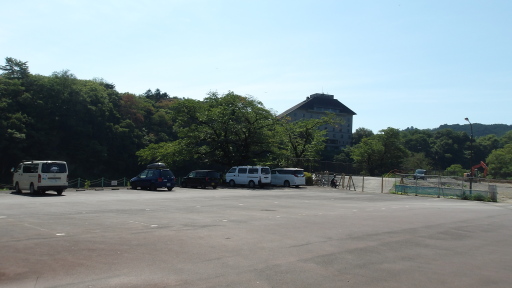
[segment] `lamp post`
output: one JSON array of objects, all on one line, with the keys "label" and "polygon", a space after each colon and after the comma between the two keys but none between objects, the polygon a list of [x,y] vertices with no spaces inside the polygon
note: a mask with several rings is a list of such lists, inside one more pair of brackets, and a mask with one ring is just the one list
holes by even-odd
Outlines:
[{"label": "lamp post", "polygon": [[472,124],[466,116],[465,120],[470,124],[470,162],[470,176],[469,180],[470,184],[469,189],[470,187],[470,196],[472,193],[472,189],[473,171],[472,166],[473,150],[472,146],[473,138],[473,133]]}]

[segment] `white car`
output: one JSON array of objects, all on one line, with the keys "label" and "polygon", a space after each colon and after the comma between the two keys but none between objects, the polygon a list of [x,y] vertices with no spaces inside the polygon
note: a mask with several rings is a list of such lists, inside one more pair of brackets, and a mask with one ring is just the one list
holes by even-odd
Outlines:
[{"label": "white car", "polygon": [[295,186],[297,187],[306,185],[304,170],[299,168],[277,168],[271,170],[271,185],[290,187],[291,186]]},{"label": "white car", "polygon": [[257,185],[260,187],[267,186],[271,185],[270,167],[254,166],[235,166],[230,169],[226,174],[226,182],[232,187],[239,185],[246,185],[251,188],[255,187]]},{"label": "white car", "polygon": [[63,161],[54,161],[49,160],[45,161],[26,161],[19,164],[16,169],[12,168],[13,176],[13,182],[14,188],[17,193],[22,193],[23,190],[28,190],[33,194],[37,193],[39,194],[43,194],[47,191],[54,190],[58,195],[62,195],[63,191],[68,188],[68,170],[67,163]]}]

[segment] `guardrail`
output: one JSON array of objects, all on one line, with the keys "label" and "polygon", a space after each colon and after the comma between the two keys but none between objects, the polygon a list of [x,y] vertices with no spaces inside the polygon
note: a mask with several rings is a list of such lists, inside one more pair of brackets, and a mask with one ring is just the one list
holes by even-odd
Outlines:
[{"label": "guardrail", "polygon": [[129,186],[129,182],[128,178],[124,177],[119,179],[110,179],[102,177],[94,180],[89,180],[82,178],[68,180],[68,188],[78,188],[76,189],[85,188],[95,188],[116,187],[124,187]]}]

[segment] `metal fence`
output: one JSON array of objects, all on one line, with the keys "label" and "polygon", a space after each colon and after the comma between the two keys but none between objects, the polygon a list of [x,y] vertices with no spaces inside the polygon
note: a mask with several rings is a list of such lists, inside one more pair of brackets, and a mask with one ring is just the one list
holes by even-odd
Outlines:
[{"label": "metal fence", "polygon": [[96,179],[92,180],[88,180],[83,178],[72,179],[68,180],[68,187],[71,188],[81,189],[90,188],[96,189],[99,188],[108,188],[125,187],[129,186],[129,179],[125,177],[118,179],[110,179],[103,177]]},{"label": "metal fence", "polygon": [[434,175],[426,175],[425,179],[414,179],[414,174],[401,174],[395,176],[394,179],[393,191],[389,191],[392,193],[420,195],[433,196],[447,198],[455,198],[473,200],[492,201],[496,202],[498,193],[496,185],[493,184],[488,180],[481,178],[454,177]]}]

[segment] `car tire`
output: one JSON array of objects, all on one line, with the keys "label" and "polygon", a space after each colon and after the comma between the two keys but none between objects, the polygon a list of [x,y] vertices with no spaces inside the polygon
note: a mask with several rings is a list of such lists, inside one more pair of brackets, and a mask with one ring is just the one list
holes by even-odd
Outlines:
[{"label": "car tire", "polygon": [[153,183],[151,183],[149,189],[151,191],[156,191],[157,189],[155,184]]},{"label": "car tire", "polygon": [[234,180],[232,178],[229,182],[230,187],[235,187],[236,184]]},{"label": "car tire", "polygon": [[133,190],[137,190],[138,189],[137,185],[133,184],[131,184],[131,189]]},{"label": "car tire", "polygon": [[250,188],[254,188],[255,186],[255,182],[251,180],[250,182],[249,180],[248,187]]},{"label": "car tire", "polygon": [[217,188],[217,185],[212,185],[212,188],[215,189]]},{"label": "car tire", "polygon": [[56,190],[56,192],[58,195],[62,195],[63,194],[63,190],[59,189],[60,190]]},{"label": "car tire", "polygon": [[284,187],[290,187],[290,182],[287,180],[285,180],[283,184]]},{"label": "car tire", "polygon": [[204,189],[206,189],[206,185],[204,182],[202,185],[201,183],[201,188]]},{"label": "car tire", "polygon": [[19,184],[17,181],[15,184],[14,191],[15,189],[15,193],[22,193],[21,188],[20,190]]},{"label": "car tire", "polygon": [[173,190],[173,187],[167,187],[168,192],[169,191]]}]

